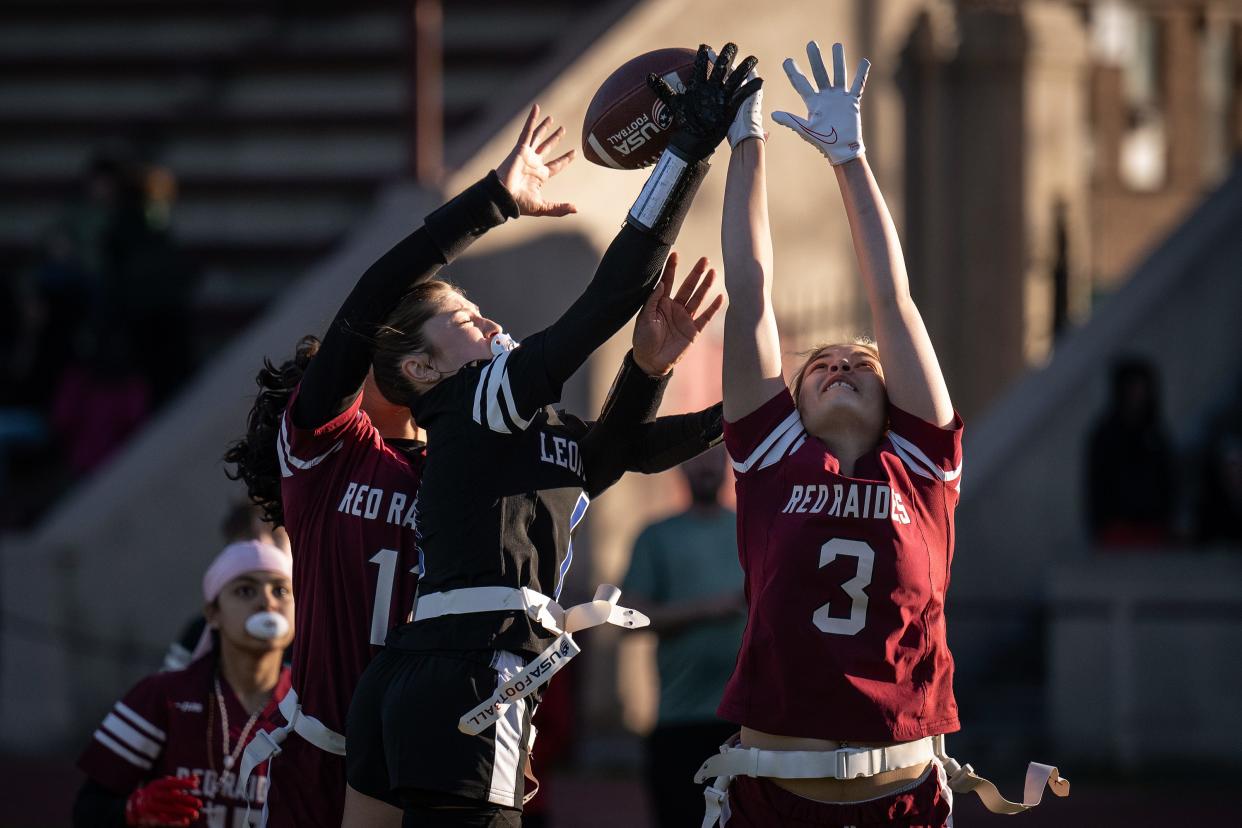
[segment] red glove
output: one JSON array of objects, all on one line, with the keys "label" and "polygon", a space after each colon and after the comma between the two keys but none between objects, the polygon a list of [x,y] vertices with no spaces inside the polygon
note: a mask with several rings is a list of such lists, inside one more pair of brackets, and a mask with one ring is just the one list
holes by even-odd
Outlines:
[{"label": "red glove", "polygon": [[158,779],[132,792],[126,801],[125,816],[127,826],[172,826],[176,828],[187,828],[198,816],[204,803],[190,793],[198,787],[199,781],[197,777],[178,778],[170,776]]}]

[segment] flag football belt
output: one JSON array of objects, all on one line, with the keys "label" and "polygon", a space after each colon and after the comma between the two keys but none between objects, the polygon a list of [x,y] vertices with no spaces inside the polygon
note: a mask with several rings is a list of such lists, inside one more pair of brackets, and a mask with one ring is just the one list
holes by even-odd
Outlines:
[{"label": "flag football belt", "polygon": [[245,783],[253,769],[281,751],[280,745],[284,742],[290,733],[295,733],[319,749],[343,757],[346,752],[346,737],[329,728],[317,719],[302,712],[296,692],[291,688],[277,705],[287,724],[272,731],[258,730],[252,740],[244,750],[239,770],[239,786]]},{"label": "flag football belt", "polygon": [[417,598],[413,620],[418,621],[449,615],[505,611],[521,611],[533,621],[557,636],[548,647],[523,667],[501,682],[492,696],[460,718],[458,728],[464,733],[475,735],[492,726],[511,704],[529,695],[542,686],[581,650],[571,636],[576,631],[606,624],[634,629],[647,626],[650,622],[644,614],[617,604],[621,591],[612,584],[598,586],[594,600],[565,609],[550,597],[529,588],[491,587],[465,588],[421,595]]},{"label": "flag football belt", "polygon": [[1017,804],[1003,798],[993,783],[976,775],[970,764],[962,765],[945,753],[943,734],[883,748],[845,748],[829,751],[779,751],[739,747],[731,742],[721,746],[720,753],[705,761],[695,776],[696,783],[704,783],[711,775],[717,778],[705,788],[706,810],[701,828],[715,826],[722,810],[728,786],[734,776],[770,777],[788,779],[809,779],[822,778],[846,780],[867,777],[936,760],[943,766],[950,790],[956,793],[976,792],[990,812],[1002,814],[1015,814],[1039,805],[1045,784],[1059,797],[1069,795],[1070,782],[1059,775],[1056,767],[1033,762],[1029,763],[1025,781],[1023,802]]}]

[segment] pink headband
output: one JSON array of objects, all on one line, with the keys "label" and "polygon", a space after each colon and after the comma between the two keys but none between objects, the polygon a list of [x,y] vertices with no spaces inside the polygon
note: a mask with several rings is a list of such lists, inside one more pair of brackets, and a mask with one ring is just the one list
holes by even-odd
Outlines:
[{"label": "pink headband", "polygon": [[290,555],[278,547],[258,541],[248,540],[230,544],[219,554],[204,574],[202,584],[204,601],[209,603],[215,600],[228,582],[248,572],[259,571],[279,573],[292,579],[292,560]]},{"label": "pink headband", "polygon": [[[281,548],[263,542],[250,540],[233,543],[226,547],[215,559],[204,574],[202,582],[204,601],[210,603],[216,599],[228,582],[248,572],[261,571],[280,573],[292,578],[292,557]],[[191,655],[191,660],[196,660],[211,649],[211,629],[208,625],[203,631]]]}]

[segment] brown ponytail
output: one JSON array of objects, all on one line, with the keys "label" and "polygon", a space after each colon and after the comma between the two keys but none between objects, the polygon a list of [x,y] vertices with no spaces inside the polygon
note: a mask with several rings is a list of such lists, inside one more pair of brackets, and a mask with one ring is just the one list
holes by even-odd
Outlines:
[{"label": "brown ponytail", "polygon": [[255,380],[260,389],[248,417],[247,435],[229,445],[223,460],[235,468],[224,471],[229,478],[246,482],[249,499],[261,508],[264,519],[274,526],[282,526],[284,522],[280,490],[281,476],[277,454],[277,444],[281,417],[310,360],[319,350],[320,340],[307,334],[298,341],[294,358],[276,366],[267,357]]}]

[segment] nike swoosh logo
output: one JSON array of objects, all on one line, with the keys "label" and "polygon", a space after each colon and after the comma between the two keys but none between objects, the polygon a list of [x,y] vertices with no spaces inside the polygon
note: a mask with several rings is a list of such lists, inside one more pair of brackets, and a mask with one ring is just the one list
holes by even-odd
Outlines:
[{"label": "nike swoosh logo", "polygon": [[835,144],[838,140],[838,134],[833,126],[829,134],[824,134],[812,129],[806,122],[796,116],[791,116],[795,122],[804,132],[827,144]]}]

